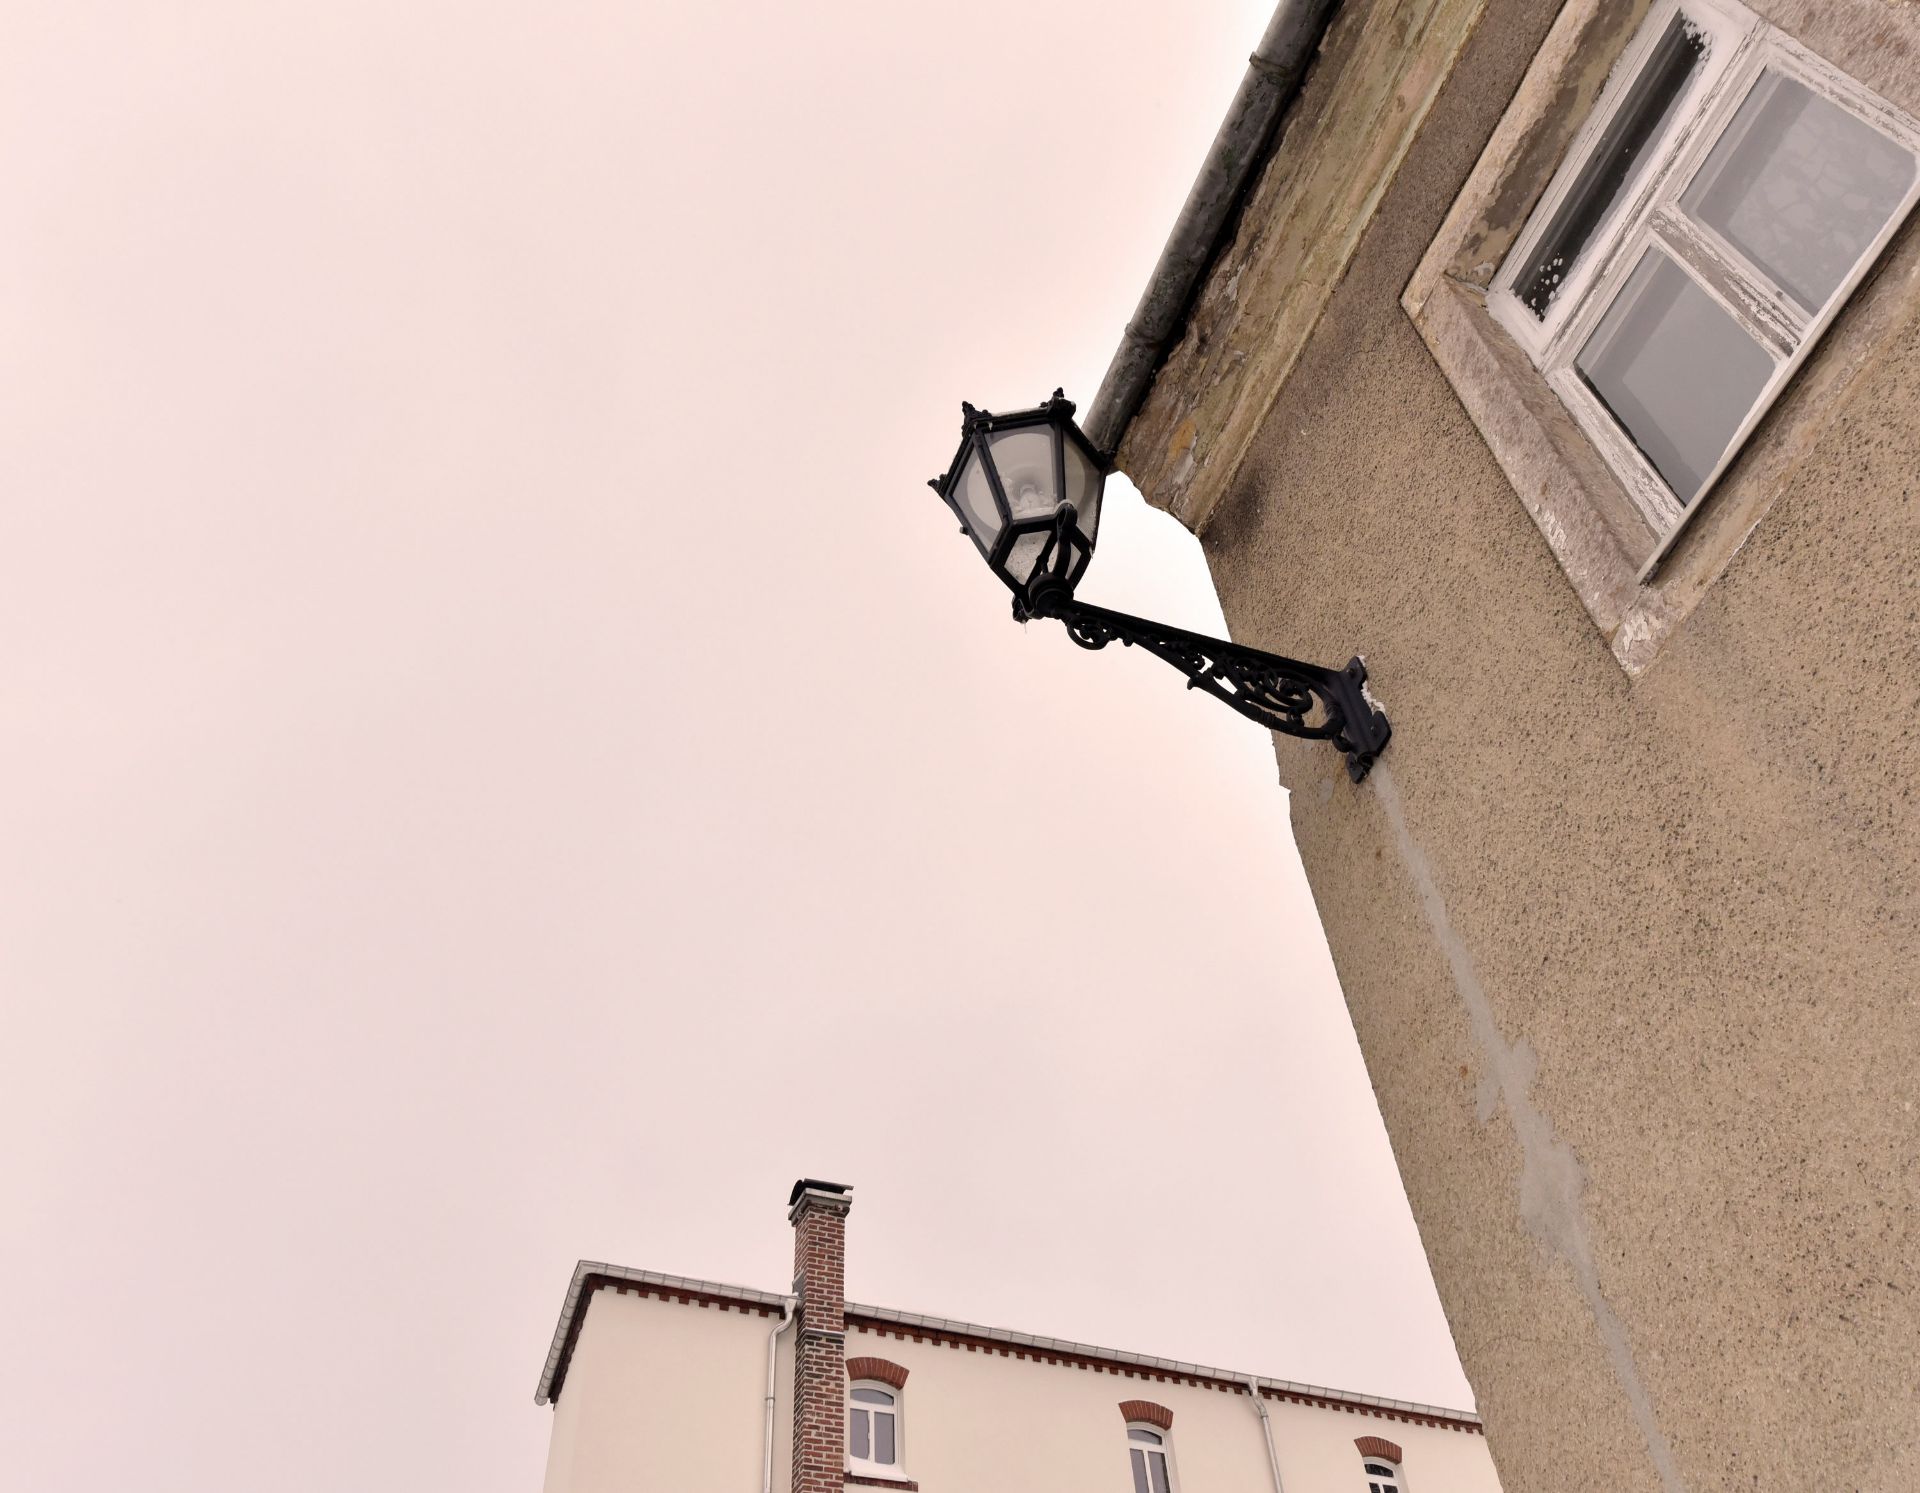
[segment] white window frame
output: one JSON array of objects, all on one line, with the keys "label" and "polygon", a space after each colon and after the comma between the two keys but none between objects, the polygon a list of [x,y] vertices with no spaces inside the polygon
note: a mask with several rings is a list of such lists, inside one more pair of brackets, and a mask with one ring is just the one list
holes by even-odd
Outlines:
[{"label": "white window frame", "polygon": [[[862,1379],[849,1382],[846,1398],[849,1420],[846,1436],[846,1462],[849,1470],[865,1475],[904,1481],[905,1446],[903,1402],[903,1390],[889,1383],[878,1380]],[[856,1412],[866,1412],[869,1423],[868,1445],[870,1452],[877,1448],[877,1438],[873,1435],[872,1420],[874,1411],[891,1414],[894,1421],[894,1462],[883,1463],[870,1458],[855,1458],[852,1451],[851,1416]],[[853,1392],[862,1389],[880,1392],[890,1397],[891,1405],[883,1406],[857,1401]]]},{"label": "white window frame", "polygon": [[[1381,1456],[1368,1454],[1363,1457],[1363,1479],[1367,1485],[1368,1493],[1378,1489],[1380,1493],[1406,1493],[1406,1484],[1400,1464]],[[1387,1469],[1392,1482],[1383,1484],[1380,1475],[1371,1470],[1376,1467]]]},{"label": "white window frame", "polygon": [[[1920,171],[1898,207],[1824,306],[1810,315],[1720,235],[1681,211],[1679,199],[1764,71],[1778,71],[1857,117],[1920,158],[1920,124],[1732,0],[1658,0],[1614,70],[1602,95],[1489,288],[1487,307],[1497,322],[1521,346],[1611,470],[1655,540],[1637,579],[1643,582],[1658,567],[1704,499],[1920,199]],[[1578,374],[1573,361],[1649,248],[1661,249],[1771,356],[1774,370],[1699,492],[1683,503]],[[1532,266],[1537,246],[1676,12],[1707,34],[1708,51],[1671,118],[1562,285],[1542,320],[1523,304],[1513,286]]]},{"label": "white window frame", "polygon": [[[1178,1493],[1179,1484],[1173,1459],[1170,1430],[1154,1423],[1142,1421],[1126,1422],[1128,1461],[1128,1488],[1132,1490],[1132,1454],[1137,1448],[1148,1461],[1148,1486],[1151,1491],[1151,1457],[1158,1454],[1164,1465],[1169,1493]],[[1135,1442],[1135,1432],[1147,1434],[1155,1439],[1153,1443]]]}]

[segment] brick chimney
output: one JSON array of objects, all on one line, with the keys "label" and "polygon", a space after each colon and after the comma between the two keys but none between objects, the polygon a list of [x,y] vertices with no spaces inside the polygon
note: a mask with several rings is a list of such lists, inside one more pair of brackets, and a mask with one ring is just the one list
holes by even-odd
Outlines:
[{"label": "brick chimney", "polygon": [[795,1229],[794,1294],[799,1298],[794,1365],[791,1493],[844,1493],[846,1419],[844,1258],[846,1217],[851,1207],[850,1186],[802,1178],[791,1189],[789,1218]]}]

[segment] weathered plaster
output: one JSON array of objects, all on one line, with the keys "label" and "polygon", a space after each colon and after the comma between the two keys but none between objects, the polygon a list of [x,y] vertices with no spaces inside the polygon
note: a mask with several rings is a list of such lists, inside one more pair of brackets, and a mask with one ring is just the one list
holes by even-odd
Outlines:
[{"label": "weathered plaster", "polygon": [[1478,1119],[1483,1125],[1493,1118],[1496,1105],[1504,1107],[1523,1151],[1515,1206],[1530,1235],[1570,1265],[1580,1295],[1594,1315],[1611,1366],[1666,1493],[1684,1493],[1684,1485],[1633,1358],[1626,1329],[1601,1288],[1583,1205],[1584,1175],[1572,1148],[1555,1133],[1553,1123],[1531,1095],[1538,1059],[1524,1037],[1513,1044],[1504,1038],[1467,946],[1454,929],[1426,856],[1412,833],[1390,767],[1377,765],[1367,781],[1381,803],[1399,861],[1412,881],[1430,933],[1445,958],[1455,988],[1466,1011],[1471,1035],[1482,1062],[1482,1077],[1476,1093]]},{"label": "weathered plaster", "polygon": [[1659,667],[1630,676],[1562,571],[1549,525],[1536,522],[1399,301],[1556,18],[1551,0],[1499,0],[1477,24],[1213,510],[1202,539],[1232,634],[1249,643],[1312,659],[1363,654],[1395,724],[1380,783],[1355,790],[1325,747],[1275,741],[1297,838],[1410,1200],[1507,1492],[1878,1489],[1920,1484],[1920,1116],[1912,1075],[1920,1066],[1920,611],[1920,279],[1909,278],[1910,237],[1850,315],[1858,353],[1807,371],[1788,398],[1820,406],[1773,470],[1770,504],[1661,644]]},{"label": "weathered plaster", "polygon": [[1282,125],[1284,141],[1252,193],[1233,241],[1207,279],[1186,328],[1125,436],[1117,462],[1142,491],[1196,532],[1202,530],[1306,341],[1485,0],[1384,0],[1345,6],[1334,19],[1301,93]]}]

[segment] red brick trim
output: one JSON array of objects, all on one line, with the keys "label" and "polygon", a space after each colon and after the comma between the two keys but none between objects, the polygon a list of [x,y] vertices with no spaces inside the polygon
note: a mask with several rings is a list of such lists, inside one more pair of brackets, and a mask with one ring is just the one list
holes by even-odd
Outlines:
[{"label": "red brick trim", "polygon": [[[922,1322],[904,1323],[851,1311],[847,1315],[849,1331],[881,1338],[939,1344],[954,1349],[1071,1367],[1133,1379],[1178,1383],[1234,1394],[1248,1394],[1244,1381],[1167,1369],[1063,1349],[1012,1344]],[[1485,1435],[1484,1427],[1476,1421],[1344,1399],[1339,1396],[1265,1387],[1261,1397],[1271,1401],[1302,1404],[1474,1435]]]},{"label": "red brick trim", "polygon": [[709,1308],[717,1306],[723,1311],[731,1310],[768,1317],[777,1316],[779,1308],[714,1292],[672,1287],[642,1282],[627,1282],[604,1276],[592,1276],[583,1291],[612,1289],[618,1294],[628,1294]]},{"label": "red brick trim", "polygon": [[848,1380],[867,1380],[885,1383],[897,1390],[902,1389],[909,1375],[908,1368],[880,1357],[861,1357],[849,1359],[846,1364]]},{"label": "red brick trim", "polygon": [[794,1284],[799,1302],[793,1361],[791,1493],[841,1493],[844,1483],[848,1420],[845,1359],[844,1268],[847,1216],[852,1199],[801,1186],[788,1214],[794,1229]]},{"label": "red brick trim", "polygon": [[1155,1425],[1164,1430],[1170,1430],[1173,1420],[1173,1412],[1164,1406],[1146,1400],[1130,1399],[1119,1403],[1119,1408],[1124,1420],[1130,1423],[1143,1423]]},{"label": "red brick trim", "polygon": [[850,1472],[844,1474],[844,1485],[902,1490],[906,1493],[918,1493],[919,1484],[915,1481],[889,1478],[858,1473]]},{"label": "red brick trim", "polygon": [[1383,1438],[1375,1436],[1364,1436],[1356,1439],[1356,1447],[1363,1457],[1378,1457],[1398,1465],[1403,1459],[1403,1454],[1400,1446]]}]

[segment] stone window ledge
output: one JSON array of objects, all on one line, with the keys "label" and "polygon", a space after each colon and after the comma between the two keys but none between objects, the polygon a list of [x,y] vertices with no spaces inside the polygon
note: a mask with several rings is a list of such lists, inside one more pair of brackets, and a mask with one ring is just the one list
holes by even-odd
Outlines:
[{"label": "stone window ledge", "polygon": [[869,1487],[898,1490],[906,1490],[906,1493],[916,1493],[920,1485],[915,1481],[848,1471],[844,1475],[844,1483],[849,1486]]}]

